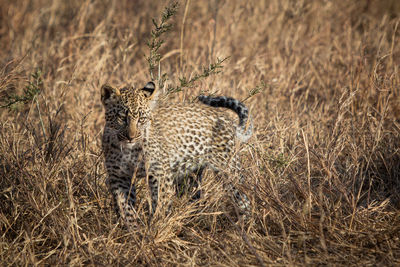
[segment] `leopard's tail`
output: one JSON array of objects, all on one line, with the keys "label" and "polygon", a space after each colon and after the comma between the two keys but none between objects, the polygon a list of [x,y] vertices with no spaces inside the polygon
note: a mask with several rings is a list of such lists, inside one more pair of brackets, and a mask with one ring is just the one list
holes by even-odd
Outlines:
[{"label": "leopard's tail", "polygon": [[215,97],[209,96],[198,96],[199,101],[207,105],[214,107],[222,107],[230,109],[237,113],[239,120],[239,124],[236,130],[236,135],[241,142],[245,142],[252,136],[253,126],[252,121],[247,108],[244,104],[237,100],[233,98],[222,96]]}]

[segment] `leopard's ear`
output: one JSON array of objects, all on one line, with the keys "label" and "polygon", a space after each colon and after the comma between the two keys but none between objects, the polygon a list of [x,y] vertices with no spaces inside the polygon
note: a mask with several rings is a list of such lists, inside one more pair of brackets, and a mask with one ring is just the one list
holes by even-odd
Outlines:
[{"label": "leopard's ear", "polygon": [[101,99],[103,104],[105,104],[105,101],[109,99],[110,97],[116,95],[114,96],[119,96],[120,94],[120,93],[119,89],[111,87],[110,85],[106,84],[101,87]]},{"label": "leopard's ear", "polygon": [[151,81],[147,83],[143,89],[142,87],[142,90],[147,98],[154,96],[155,88],[156,90],[154,82]]}]

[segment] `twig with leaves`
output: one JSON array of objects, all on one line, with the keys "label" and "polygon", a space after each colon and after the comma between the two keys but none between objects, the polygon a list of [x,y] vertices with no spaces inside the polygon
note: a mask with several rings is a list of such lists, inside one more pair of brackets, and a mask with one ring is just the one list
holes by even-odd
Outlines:
[{"label": "twig with leaves", "polygon": [[35,97],[40,93],[43,83],[42,77],[42,73],[40,69],[37,69],[36,71],[31,74],[31,79],[29,80],[27,85],[25,86],[24,91],[22,95],[12,94],[7,96],[6,99],[2,105],[0,105],[1,108],[7,108],[11,110],[16,109],[18,108],[18,104],[22,103],[26,104],[34,100]]},{"label": "twig with leaves", "polygon": [[[151,32],[151,38],[148,40],[147,45],[150,50],[150,55],[146,58],[148,62],[150,75],[152,80],[155,80],[153,72],[157,65],[159,65],[161,58],[159,51],[160,48],[165,41],[161,38],[163,34],[171,30],[173,24],[169,24],[168,21],[178,10],[178,2],[174,2],[166,7],[162,14],[162,16],[159,25],[153,17],[152,21],[155,28]],[[166,79],[166,73],[162,74],[163,75],[159,74],[157,78],[160,87],[162,87]]]},{"label": "twig with leaves", "polygon": [[[156,19],[152,18],[154,28],[151,32],[151,37],[146,44],[149,48],[149,56],[145,58],[148,62],[150,75],[152,80],[157,80],[159,88],[163,88],[167,77],[166,73],[161,73],[160,67],[161,55],[159,51],[164,42],[164,41],[161,37],[172,29],[172,24],[168,23],[168,22],[176,13],[178,9],[178,2],[174,2],[167,7],[166,6],[158,23]],[[202,72],[198,74],[194,74],[190,79],[184,76],[179,78],[179,85],[174,87],[172,86],[168,88],[165,97],[172,93],[180,92],[185,88],[193,87],[195,82],[204,78],[220,73],[223,68],[223,63],[230,57],[226,57],[222,59],[217,58],[216,62],[210,64],[206,67],[202,67]],[[263,81],[260,85],[250,91],[248,97],[244,101],[257,94],[263,90],[267,86]],[[158,65],[159,70],[156,78],[153,73]]]},{"label": "twig with leaves", "polygon": [[256,95],[263,91],[267,88],[267,84],[263,81],[261,81],[261,83],[255,87],[249,90],[248,96],[244,99],[241,101],[244,102],[249,99],[255,95]]},{"label": "twig with leaves", "polygon": [[220,73],[223,67],[222,63],[226,60],[230,58],[228,57],[221,59],[217,58],[217,62],[213,63],[212,63],[207,67],[203,67],[203,69],[202,73],[198,74],[196,74],[192,77],[188,79],[189,78],[183,77],[179,78],[179,80],[180,84],[177,86],[168,88],[167,93],[167,95],[173,93],[180,92],[184,89],[182,88],[192,87],[196,81],[197,81],[203,78]]}]

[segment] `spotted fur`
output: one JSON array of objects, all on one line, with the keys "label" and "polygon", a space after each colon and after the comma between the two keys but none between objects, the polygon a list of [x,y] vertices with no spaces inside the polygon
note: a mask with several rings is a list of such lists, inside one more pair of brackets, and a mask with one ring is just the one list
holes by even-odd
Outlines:
[{"label": "spotted fur", "polygon": [[[193,174],[198,176],[196,183],[200,181],[203,169],[208,167],[217,172],[229,169],[240,176],[241,165],[235,149],[238,141],[247,141],[252,133],[252,124],[249,118],[248,109],[240,102],[232,98],[199,96],[199,103],[157,103],[158,91],[153,83],[149,82],[144,88],[129,88],[117,89],[107,85],[101,86],[102,102],[105,108],[106,123],[103,136],[103,146],[109,186],[114,197],[117,210],[121,217],[129,224],[134,223],[135,213],[134,205],[136,199],[134,178],[148,178],[152,202],[151,209],[153,214],[158,206],[165,211],[169,210],[171,200],[175,192],[175,186],[186,177]],[[240,207],[245,210],[248,206],[248,198],[233,187],[230,188]],[[235,111],[239,117],[239,124],[234,123],[227,114],[225,110],[216,107],[223,107]]]}]

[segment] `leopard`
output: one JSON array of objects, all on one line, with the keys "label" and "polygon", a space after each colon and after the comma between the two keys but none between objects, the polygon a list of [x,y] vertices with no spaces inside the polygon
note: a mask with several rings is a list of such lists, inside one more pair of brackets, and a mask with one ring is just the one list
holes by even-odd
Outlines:
[{"label": "leopard", "polygon": [[[157,88],[154,82],[150,81],[143,87],[126,86],[119,89],[108,84],[104,84],[101,88],[101,101],[105,110],[105,125],[102,138],[102,146],[104,154],[106,171],[108,175],[107,182],[112,195],[115,209],[120,218],[128,225],[134,225],[138,214],[135,209],[136,195],[136,180],[141,179],[146,179],[150,194],[149,208],[151,216],[158,210],[167,214],[171,211],[171,201],[176,193],[176,186],[186,177],[195,177],[193,187],[199,187],[204,169],[209,168],[217,174],[229,172],[235,177],[239,177],[237,183],[241,185],[245,181],[238,152],[238,145],[247,142],[253,133],[253,124],[247,107],[241,102],[233,98],[224,96],[211,96],[199,95],[195,101],[179,103],[171,103],[159,100],[161,90]],[[227,185],[233,198],[241,210],[249,210],[249,198],[232,184]],[[227,110],[234,111],[239,118],[238,124],[227,114]],[[197,190],[193,198],[197,199],[201,197],[201,190]]]}]

